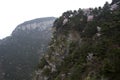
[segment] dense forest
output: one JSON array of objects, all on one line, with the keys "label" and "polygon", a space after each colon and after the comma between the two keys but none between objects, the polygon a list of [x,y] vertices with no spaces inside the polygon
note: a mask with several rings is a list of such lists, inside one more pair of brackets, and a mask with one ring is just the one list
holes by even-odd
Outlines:
[{"label": "dense forest", "polygon": [[54,23],[53,28],[53,36],[51,41],[49,44],[47,52],[42,57],[38,66],[38,68],[35,72],[35,76],[33,80],[120,80],[120,1],[118,0],[113,0],[111,4],[107,2],[105,3],[103,7],[96,8],[82,9],[71,11],[64,12]]}]

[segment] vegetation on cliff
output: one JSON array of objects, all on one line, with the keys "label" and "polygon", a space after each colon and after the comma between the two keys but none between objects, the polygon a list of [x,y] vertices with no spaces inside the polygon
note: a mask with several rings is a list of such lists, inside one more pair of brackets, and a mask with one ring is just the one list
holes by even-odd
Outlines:
[{"label": "vegetation on cliff", "polygon": [[110,4],[106,2],[103,8],[99,7],[99,8],[80,9],[77,11],[68,11],[62,14],[62,16],[55,21],[54,24],[53,29],[54,31],[51,43],[49,45],[47,53],[42,57],[39,65],[37,66],[39,67],[36,73],[34,80],[120,80],[120,76],[119,78],[120,72],[120,4],[119,0],[118,1],[111,4]]}]

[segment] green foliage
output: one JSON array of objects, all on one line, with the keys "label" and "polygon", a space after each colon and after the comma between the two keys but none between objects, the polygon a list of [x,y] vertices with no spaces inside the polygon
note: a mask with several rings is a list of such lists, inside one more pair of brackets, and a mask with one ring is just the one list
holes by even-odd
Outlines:
[{"label": "green foliage", "polygon": [[44,68],[46,69],[43,69],[42,75],[49,76],[49,75],[51,71],[49,68]]},{"label": "green foliage", "polygon": [[38,68],[42,69],[45,65],[49,65],[48,64],[45,59],[44,56],[40,61],[39,66],[38,64]]},{"label": "green foliage", "polygon": [[[94,17],[92,21],[87,21],[87,15],[89,15],[89,14],[84,14],[84,10],[80,9],[77,11],[72,11],[74,12],[69,11],[65,12],[58,20],[58,22],[56,22],[55,26],[57,26],[56,32],[54,35],[58,37],[54,37],[55,40],[57,41],[52,43],[54,44],[58,44],[53,46],[54,50],[53,52],[51,51],[56,60],[52,61],[56,65],[57,65],[56,75],[54,74],[56,76],[50,75],[55,72],[51,72],[51,74],[47,77],[52,77],[52,78],[48,80],[120,80],[119,76],[120,74],[120,18],[119,20],[120,14],[120,7],[113,11],[110,10],[110,4],[108,3],[106,3],[103,8],[99,7],[100,8],[90,9],[90,16],[91,15],[95,16]],[[70,36],[67,35],[73,34],[72,31],[74,32],[74,31],[78,32],[80,39],[76,40],[77,41],[71,40],[67,40]],[[63,21],[63,19],[62,19],[64,16],[70,20],[65,24],[67,25],[62,25],[59,23]],[[64,55],[56,56],[56,53],[61,54],[61,53]],[[100,32],[97,28],[98,25],[101,28]],[[61,44],[62,46],[62,48],[58,49]],[[71,17],[69,17],[70,14],[74,15]],[[99,36],[97,35],[98,33],[102,35]],[[61,39],[65,38],[64,39],[64,40]],[[64,43],[64,47],[63,45]]]}]

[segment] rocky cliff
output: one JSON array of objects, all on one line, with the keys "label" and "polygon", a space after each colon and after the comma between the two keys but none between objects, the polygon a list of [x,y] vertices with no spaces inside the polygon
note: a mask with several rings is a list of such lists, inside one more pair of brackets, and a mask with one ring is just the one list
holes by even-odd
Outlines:
[{"label": "rocky cliff", "polygon": [[[120,80],[120,76],[119,78],[120,72],[120,22],[120,5],[119,0],[116,2],[111,3],[113,4],[105,3],[105,4],[102,9],[101,7],[93,9],[94,8],[86,9],[80,9],[77,11],[68,11],[62,14],[62,16],[55,21],[53,27],[53,31],[54,29],[52,40],[49,45],[47,53],[43,55],[38,66],[38,70],[35,71],[35,76],[33,80]],[[113,8],[112,6],[116,4],[117,6]]]}]

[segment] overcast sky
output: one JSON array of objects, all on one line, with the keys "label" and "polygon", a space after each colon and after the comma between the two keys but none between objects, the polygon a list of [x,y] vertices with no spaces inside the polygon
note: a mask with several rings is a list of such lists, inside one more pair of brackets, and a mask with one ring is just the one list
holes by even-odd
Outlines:
[{"label": "overcast sky", "polygon": [[84,8],[103,6],[106,1],[110,2],[109,3],[113,0],[0,0],[0,39],[4,38],[5,37],[10,35],[13,30],[14,30],[17,25],[25,21],[37,18],[43,17],[47,17],[51,16],[58,17],[64,12],[68,10],[78,10],[80,8]]}]

